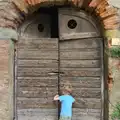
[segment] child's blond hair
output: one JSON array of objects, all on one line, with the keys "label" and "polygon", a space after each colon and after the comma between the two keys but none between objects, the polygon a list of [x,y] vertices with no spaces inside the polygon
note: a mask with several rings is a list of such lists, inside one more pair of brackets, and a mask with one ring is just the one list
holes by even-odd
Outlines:
[{"label": "child's blond hair", "polygon": [[67,94],[71,94],[72,92],[72,86],[70,82],[68,80],[67,82],[63,84],[62,88],[62,92],[65,92]]}]

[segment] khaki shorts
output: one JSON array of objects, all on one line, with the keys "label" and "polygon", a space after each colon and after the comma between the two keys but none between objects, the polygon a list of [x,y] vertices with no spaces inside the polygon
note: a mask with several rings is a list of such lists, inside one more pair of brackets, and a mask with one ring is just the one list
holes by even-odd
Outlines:
[{"label": "khaki shorts", "polygon": [[68,117],[60,116],[60,119],[58,120],[71,120],[71,117]]}]

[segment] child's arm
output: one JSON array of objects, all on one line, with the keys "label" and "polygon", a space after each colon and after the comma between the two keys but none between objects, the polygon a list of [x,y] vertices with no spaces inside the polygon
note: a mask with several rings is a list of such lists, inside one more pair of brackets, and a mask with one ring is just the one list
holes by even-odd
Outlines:
[{"label": "child's arm", "polygon": [[59,95],[56,95],[54,98],[55,101],[59,100]]}]

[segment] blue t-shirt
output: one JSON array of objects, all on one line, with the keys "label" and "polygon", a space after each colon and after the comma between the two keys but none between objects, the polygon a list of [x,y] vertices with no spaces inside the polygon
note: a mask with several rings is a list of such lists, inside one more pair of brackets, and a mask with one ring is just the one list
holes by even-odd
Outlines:
[{"label": "blue t-shirt", "polygon": [[75,100],[72,96],[68,95],[63,95],[59,97],[59,99],[61,103],[61,111],[60,115],[62,116],[71,117],[72,115],[72,105]]}]

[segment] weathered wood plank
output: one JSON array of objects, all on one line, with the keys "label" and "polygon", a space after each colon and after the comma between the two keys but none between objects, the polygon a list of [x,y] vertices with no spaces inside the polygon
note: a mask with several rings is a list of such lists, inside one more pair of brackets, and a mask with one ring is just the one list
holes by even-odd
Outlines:
[{"label": "weathered wood plank", "polygon": [[56,81],[58,78],[58,76],[53,76],[49,77],[45,76],[47,77],[27,77],[21,76],[23,77],[17,77],[18,82],[20,79],[20,81],[24,81],[27,80],[25,81],[30,80],[34,82],[34,80],[37,80],[42,82],[46,81],[50,82],[48,81]]},{"label": "weathered wood plank", "polygon": [[46,68],[50,67],[54,67],[52,68],[56,67],[57,69],[58,65],[58,61],[56,60],[22,60],[18,59],[18,63],[17,61],[18,67],[20,66],[21,67],[48,67]]},{"label": "weathered wood plank", "polygon": [[[29,116],[33,115],[37,116],[41,114],[48,115],[49,114],[53,115],[57,115],[58,113],[58,108],[53,109],[51,108],[45,109],[47,108],[44,108],[40,109],[21,109],[17,110],[18,115],[26,115],[27,114]],[[96,109],[95,111],[97,112]],[[82,109],[81,111],[83,111]],[[75,109],[75,111],[76,111],[76,110]],[[79,109],[79,111],[80,111],[80,110]]]},{"label": "weathered wood plank", "polygon": [[[23,115],[28,114],[26,115],[31,116],[31,113],[35,113],[33,114],[37,116],[40,114],[46,114],[46,115],[50,113],[54,115],[58,113],[58,109],[57,108],[55,109],[50,108],[46,109],[47,108],[43,108],[41,109],[21,109],[17,110],[18,114],[19,115]],[[101,109],[87,109],[77,108],[73,108],[73,113],[75,113],[72,115],[76,115],[75,114],[78,115],[82,115],[89,114],[90,115],[95,114],[95,116],[99,115],[101,113]]]},{"label": "weathered wood plank", "polygon": [[100,47],[101,39],[99,38],[94,38],[90,39],[91,38],[87,39],[80,39],[74,40],[60,41],[60,49],[63,50],[74,49],[83,48],[87,49],[85,48],[99,48]]},{"label": "weathered wood plank", "polygon": [[70,82],[70,83],[74,89],[74,87],[77,88],[92,88],[92,87],[96,88],[100,88],[101,86],[101,82],[100,78],[95,78],[97,77],[91,78],[87,78],[87,77],[83,79],[84,78],[78,77],[60,77],[60,83],[61,85],[65,83],[67,82],[65,81]]},{"label": "weathered wood plank", "polygon": [[[24,120],[22,119],[26,120],[30,119],[28,120],[35,120],[33,119],[37,120],[41,119],[39,120],[57,120],[58,110],[56,109],[45,109],[41,108],[43,109],[21,109],[17,111],[19,120]],[[73,108],[73,115],[72,120],[90,120],[88,119],[93,120],[100,120],[100,113],[101,113],[100,109],[77,109]]]},{"label": "weathered wood plank", "polygon": [[46,91],[50,92],[51,91],[56,91],[57,93],[56,89],[57,91],[57,87],[20,87],[19,86],[18,91],[21,89],[27,91],[42,91],[40,92],[44,91],[42,92]]},{"label": "weathered wood plank", "polygon": [[[76,98],[82,98],[80,97],[85,98],[101,98],[101,88],[75,88],[74,86],[72,93],[72,95]],[[60,86],[60,89],[62,89],[62,86]]]},{"label": "weathered wood plank", "polygon": [[72,119],[75,120],[100,120],[101,116],[101,109],[91,109],[87,108],[83,109],[77,108],[73,108],[73,115]]},{"label": "weathered wood plank", "polygon": [[[17,92],[17,96],[22,97],[37,97],[35,98],[44,97],[49,97],[53,96],[52,97],[57,94],[58,90],[58,86],[57,86],[53,88],[47,87],[22,87],[18,88]],[[90,98],[100,98],[101,96],[101,88],[75,88],[74,86],[72,94],[77,98],[81,97],[85,98],[89,97]],[[60,89],[62,89],[62,85],[60,85]]]},{"label": "weathered wood plank", "polygon": [[[57,79],[52,78],[54,79],[43,79],[42,77],[36,78],[32,78],[34,77],[30,78],[29,77],[27,78],[23,78],[25,79],[18,78],[17,83],[19,87],[26,87],[24,86],[29,87],[27,86],[32,87],[51,87],[49,86],[55,87],[56,84],[58,84],[58,79],[56,78]],[[98,88],[102,85],[101,84],[100,78],[92,79],[93,80],[89,79],[85,78],[87,79],[82,79],[78,80],[79,78],[70,77],[68,78],[64,77],[60,77],[60,81],[62,85],[63,84],[67,81],[69,81],[72,85],[72,87],[81,87],[79,88],[84,87],[90,88],[91,87]]]},{"label": "weathered wood plank", "polygon": [[[17,97],[23,97],[28,98],[32,97],[32,98],[36,97],[39,98],[43,98],[47,97],[47,92],[45,90],[39,91],[27,91],[26,89],[26,91],[21,88],[22,89],[19,89],[17,93]],[[41,101],[40,102],[41,104]]]},{"label": "weathered wood plank", "polygon": [[80,89],[80,91],[75,89],[74,87],[73,96],[75,96],[77,98],[81,97],[86,98],[86,97],[91,98],[101,98],[101,90],[89,89]]},{"label": "weathered wood plank", "polygon": [[56,86],[58,83],[58,77],[56,76],[57,77],[54,76],[52,77],[17,77],[17,86],[20,87],[56,87]]},{"label": "weathered wood plank", "polygon": [[46,59],[46,60],[48,59],[55,60],[53,59],[58,60],[58,51],[50,50],[31,50],[33,49],[27,50],[22,50],[24,49],[18,51],[18,59]]},{"label": "weathered wood plank", "polygon": [[[73,108],[82,108],[85,109],[83,108],[90,109],[101,109],[101,99],[91,98],[83,98],[85,99],[79,98],[75,98],[76,101],[75,102],[73,105]],[[83,101],[84,99],[84,103]]]},{"label": "weathered wood plank", "polygon": [[41,109],[23,109],[17,110],[19,120],[57,120],[58,118],[58,109],[51,109],[47,108],[49,109],[45,108],[47,109],[43,108]]},{"label": "weathered wood plank", "polygon": [[[83,109],[77,108],[73,108],[73,112],[77,115],[83,114],[81,115],[83,115],[87,113],[91,114],[95,114],[99,115],[99,114],[101,111],[101,109]],[[73,113],[73,115],[74,115],[74,114]]]},{"label": "weathered wood plank", "polygon": [[19,87],[17,90],[17,95],[18,97],[22,97],[37,98],[43,98],[41,97],[45,98],[54,97],[58,92],[58,86],[56,83],[55,87]]},{"label": "weathered wood plank", "polygon": [[[32,120],[35,118],[36,120],[57,120],[58,110],[56,109],[45,109],[41,108],[43,109],[21,109],[17,111],[18,115],[18,118],[21,120],[29,120],[27,119]],[[72,120],[88,120],[88,118],[88,116],[90,120],[101,120],[99,119],[100,117],[100,113],[101,113],[100,109],[77,109],[73,108],[73,115]],[[44,119],[43,118],[44,115]],[[56,115],[56,119],[55,117]],[[87,119],[85,119],[86,117]]]},{"label": "weathered wood plank", "polygon": [[87,77],[87,76],[91,77],[96,76],[96,77],[101,75],[101,69],[99,68],[60,68],[60,76],[66,76],[67,77],[76,76],[74,77],[78,76],[78,77],[82,76]]},{"label": "weathered wood plank", "polygon": [[100,59],[100,51],[98,50],[92,50],[88,49],[90,50],[83,49],[85,50],[81,50],[77,51],[79,50],[74,51],[76,50],[64,51],[60,51],[60,59],[66,59],[66,60],[70,59],[68,60],[72,59],[76,60],[77,59],[82,60],[86,59],[89,60],[93,59],[91,60],[96,59]]},{"label": "weathered wood plank", "polygon": [[[72,120],[101,120],[101,117],[97,117],[93,115],[86,115],[76,116],[76,115],[72,117]],[[100,115],[99,114],[99,116],[100,116]]]},{"label": "weathered wood plank", "polygon": [[18,115],[18,120],[58,120],[58,116],[56,115],[52,115],[49,113],[48,115],[47,115],[42,114],[41,116],[41,114],[37,116],[36,115],[34,116],[35,115],[30,116],[26,115]]},{"label": "weathered wood plank", "polygon": [[40,49],[38,50],[45,49],[53,49],[57,50],[58,48],[58,39],[52,39],[54,38],[50,39],[23,39],[18,41],[18,45],[17,48],[20,49],[25,49],[23,50],[32,49]]},{"label": "weathered wood plank", "polygon": [[71,67],[75,68],[84,67],[90,68],[91,66],[93,68],[100,67],[100,60],[83,60],[85,61],[81,60],[60,60],[60,67],[65,67],[70,68]]},{"label": "weathered wood plank", "polygon": [[[57,104],[53,101],[53,97],[49,98],[48,99],[46,98],[17,98],[17,102],[19,109],[23,109],[34,108],[32,109],[39,108],[37,109],[41,108],[45,108],[43,107],[50,109],[50,108],[54,108],[59,107],[55,105]],[[73,106],[73,110],[74,108],[87,109],[100,109],[101,107],[101,100],[99,99],[95,99],[85,98],[84,99],[85,103],[84,103],[80,100],[84,98],[81,98],[80,99],[76,99],[76,102]]]},{"label": "weathered wood plank", "polygon": [[[56,73],[56,72],[58,72],[58,69],[57,68],[21,68],[21,67],[18,67],[18,72],[17,75],[18,77],[23,77],[24,76],[24,77],[28,77],[31,76],[31,77],[40,76],[42,77],[42,76],[46,76],[47,77],[47,76],[57,76],[58,75],[58,73]],[[55,72],[55,73],[54,73]]]},{"label": "weathered wood plank", "polygon": [[17,105],[18,109],[29,109],[38,108],[36,109],[43,108],[47,108],[47,109],[59,107],[55,105],[57,104],[53,101],[53,97],[51,98],[46,98],[48,97],[42,98],[18,98],[17,96]]}]

